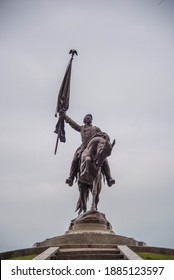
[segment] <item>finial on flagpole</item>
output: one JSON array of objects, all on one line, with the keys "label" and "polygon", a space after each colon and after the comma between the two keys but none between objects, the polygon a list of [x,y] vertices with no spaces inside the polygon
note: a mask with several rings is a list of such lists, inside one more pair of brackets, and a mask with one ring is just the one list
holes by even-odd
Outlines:
[{"label": "finial on flagpole", "polygon": [[70,55],[71,53],[73,59],[74,55],[78,55],[77,51],[75,49],[71,49],[69,53]]}]

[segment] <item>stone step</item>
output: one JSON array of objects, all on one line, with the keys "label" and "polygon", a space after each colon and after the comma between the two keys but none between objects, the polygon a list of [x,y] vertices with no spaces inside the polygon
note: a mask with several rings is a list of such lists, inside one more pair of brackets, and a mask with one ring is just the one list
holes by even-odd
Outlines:
[{"label": "stone step", "polygon": [[115,245],[114,247],[110,248],[105,247],[101,248],[94,248],[90,247],[84,248],[86,247],[80,248],[75,247],[73,248],[59,248],[59,250],[52,256],[51,257],[52,261],[54,259],[64,260],[67,259],[72,259],[74,260],[79,259],[83,260],[84,259],[88,260],[92,259],[99,260],[105,259],[109,260],[116,259],[124,259],[124,258],[123,254],[120,253],[120,249],[119,251]]},{"label": "stone step", "polygon": [[63,249],[88,249],[86,248],[91,249],[95,249],[93,248],[102,249],[100,250],[105,249],[116,249],[117,247],[117,245],[113,244],[91,244],[93,245],[89,244],[90,245],[84,244],[65,244],[63,245],[60,246],[61,251]]},{"label": "stone step", "polygon": [[106,248],[108,249],[101,248],[103,249],[99,248],[76,248],[72,249],[58,249],[60,250],[56,253],[59,254],[67,254],[72,255],[81,253],[79,254],[93,254],[91,253],[100,254],[98,255],[103,254],[118,254],[121,252],[117,249],[113,248]]},{"label": "stone step", "polygon": [[52,260],[123,260],[124,258],[122,254],[99,254],[101,255],[96,254],[92,253],[94,254],[77,254],[73,255],[65,254],[58,255],[60,254],[55,255],[50,258]]}]

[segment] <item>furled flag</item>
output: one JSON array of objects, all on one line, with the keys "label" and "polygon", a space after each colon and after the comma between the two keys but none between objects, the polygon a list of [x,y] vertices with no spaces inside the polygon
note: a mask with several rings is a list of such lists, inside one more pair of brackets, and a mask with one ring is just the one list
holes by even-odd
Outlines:
[{"label": "furled flag", "polygon": [[73,55],[72,56],[70,60],[66,69],[64,77],[59,91],[56,108],[55,117],[57,117],[57,113],[59,113],[59,117],[58,122],[57,122],[55,131],[54,131],[57,135],[57,139],[56,143],[55,150],[54,154],[56,154],[59,140],[60,138],[60,142],[66,142],[64,124],[64,119],[61,113],[67,111],[69,107],[70,89],[71,73],[72,63],[74,55],[75,53],[77,56],[77,51],[72,49],[73,50],[70,50],[69,54]]}]

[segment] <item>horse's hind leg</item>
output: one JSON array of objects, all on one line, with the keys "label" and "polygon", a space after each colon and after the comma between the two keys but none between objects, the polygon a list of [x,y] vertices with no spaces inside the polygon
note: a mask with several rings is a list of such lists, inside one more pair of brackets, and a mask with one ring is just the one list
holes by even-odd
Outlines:
[{"label": "horse's hind leg", "polygon": [[89,190],[88,185],[84,184],[83,189],[83,199],[82,197],[83,203],[83,211],[86,212],[87,210],[87,202],[89,194]]},{"label": "horse's hind leg", "polygon": [[80,196],[79,194],[79,199],[77,203],[76,211],[79,210],[78,213],[79,216],[82,211],[85,212],[87,211],[87,201],[89,193],[89,191],[87,185],[80,182],[78,184],[79,188]]},{"label": "horse's hind leg", "polygon": [[80,195],[77,203],[75,213],[78,209],[79,210],[78,213],[79,216],[82,211],[82,206],[81,199]]},{"label": "horse's hind leg", "polygon": [[95,199],[95,203],[96,209],[97,211],[97,207],[99,200],[99,195],[101,191],[101,181],[99,181],[97,187],[97,193]]},{"label": "horse's hind leg", "polygon": [[78,202],[77,203],[75,213],[78,209],[79,210],[78,213],[79,216],[80,214],[83,210],[83,199],[82,198],[83,194],[83,190],[82,186],[80,182],[78,182],[79,196]]}]

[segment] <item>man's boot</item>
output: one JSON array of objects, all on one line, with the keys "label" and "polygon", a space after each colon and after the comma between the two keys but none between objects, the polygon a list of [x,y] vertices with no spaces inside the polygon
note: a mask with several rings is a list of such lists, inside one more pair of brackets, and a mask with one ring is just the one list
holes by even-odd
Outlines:
[{"label": "man's boot", "polygon": [[73,179],[72,175],[71,175],[66,179],[65,183],[69,185],[70,186],[74,185],[73,184],[74,177]]},{"label": "man's boot", "polygon": [[115,181],[111,176],[111,174],[109,164],[107,158],[103,163],[102,168],[104,175],[105,175],[108,186],[111,187],[114,183],[115,185]]},{"label": "man's boot", "polygon": [[111,177],[107,178],[106,178],[108,186],[111,187],[114,183],[115,185],[115,180]]},{"label": "man's boot", "polygon": [[66,179],[65,183],[69,185],[70,186],[74,185],[73,184],[74,178],[77,177],[78,167],[78,158],[76,157],[74,157],[71,165],[70,172],[70,176]]}]

